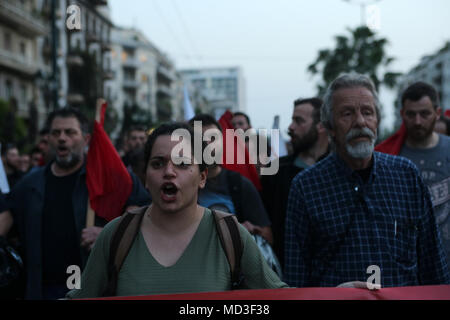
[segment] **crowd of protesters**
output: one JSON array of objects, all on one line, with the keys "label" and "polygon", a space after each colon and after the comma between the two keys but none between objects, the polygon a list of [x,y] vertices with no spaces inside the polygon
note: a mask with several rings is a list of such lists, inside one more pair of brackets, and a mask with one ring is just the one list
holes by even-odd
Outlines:
[{"label": "crowd of protesters", "polygon": [[[248,152],[258,160],[253,167],[257,175],[253,178],[216,162],[206,165],[194,153],[194,140],[184,141],[193,152],[178,164],[173,159],[176,142],[169,138],[178,129],[188,130],[194,139],[194,122],[201,121],[203,138],[207,130],[225,131],[222,121],[206,114],[198,114],[187,122],[166,123],[157,128],[133,127],[128,130],[117,153],[131,179],[131,191],[120,209],[125,214],[110,221],[97,214],[90,225],[87,216],[90,207],[86,165],[88,148],[92,138],[87,118],[76,108],[57,109],[50,114],[35,146],[28,154],[20,154],[16,146],[6,142],[2,144],[2,161],[10,189],[9,194],[0,194],[0,239],[17,250],[23,261],[22,271],[14,282],[0,288],[0,296],[11,299],[32,299],[91,298],[106,295],[132,295],[294,287],[367,287],[367,267],[374,266],[380,269],[380,287],[450,284],[450,153],[449,118],[443,114],[436,90],[427,83],[417,82],[408,87],[402,95],[401,129],[377,146],[381,115],[378,95],[371,80],[366,76],[352,73],[340,76],[331,83],[323,97],[294,99],[289,135],[289,154],[278,158],[268,153],[265,160],[258,156],[261,136],[256,140],[246,138],[244,142]],[[228,240],[237,236],[240,242],[230,254],[217,224],[230,215]],[[67,266],[79,266],[82,271],[81,287],[70,291],[67,282]],[[237,111],[230,118],[229,125],[235,129],[252,130],[250,116]],[[132,239],[118,266],[114,250],[127,237]],[[261,167],[268,166],[268,156],[279,166],[275,175],[261,175]],[[132,235],[125,218],[137,224]],[[203,139],[202,152],[213,140]],[[227,152],[220,140],[218,153]]]}]

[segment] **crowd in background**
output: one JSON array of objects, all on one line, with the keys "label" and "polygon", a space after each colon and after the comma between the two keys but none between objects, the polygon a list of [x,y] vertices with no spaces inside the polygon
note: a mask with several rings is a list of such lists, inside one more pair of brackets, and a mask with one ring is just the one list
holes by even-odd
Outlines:
[{"label": "crowd in background", "polygon": [[[173,265],[188,246],[196,230],[203,230],[206,217],[197,205],[209,212],[221,211],[235,214],[239,222],[245,245],[242,267],[249,288],[270,288],[344,285],[349,281],[353,287],[366,280],[359,276],[367,271],[362,266],[373,264],[375,254],[383,266],[383,286],[392,286],[449,283],[448,263],[450,254],[450,195],[447,188],[450,184],[450,118],[444,115],[434,88],[424,83],[416,83],[406,90],[402,99],[402,127],[377,150],[385,153],[374,152],[380,115],[376,91],[365,77],[337,78],[324,97],[297,98],[293,104],[292,120],[289,129],[289,154],[278,159],[279,169],[275,175],[258,175],[259,185],[247,177],[216,163],[189,176],[182,167],[172,165],[168,159],[154,160],[170,153],[171,144],[163,138],[177,128],[164,125],[151,132],[150,128],[132,127],[125,136],[122,147],[117,151],[130,175],[132,183],[124,210],[146,206],[145,214],[153,218],[142,220],[142,239],[138,235],[130,253],[130,265],[125,264],[119,274],[117,293],[133,295],[137,294],[194,291],[225,290],[230,286],[219,274],[226,273],[220,263],[212,271],[199,268],[203,275],[193,272],[191,282],[184,279],[188,273],[164,274],[158,268],[158,264],[146,260],[151,271],[142,270],[139,244],[148,246],[161,265]],[[72,297],[99,296],[108,281],[104,245],[114,235],[106,220],[96,215],[93,226],[85,226],[89,197],[86,184],[86,152],[91,138],[87,119],[75,109],[66,108],[52,112],[35,146],[28,154],[20,153],[16,146],[6,141],[2,142],[2,161],[11,192],[0,197],[0,236],[11,244],[23,258],[24,268],[18,280],[0,290],[2,297],[13,299],[56,299],[65,297],[69,290],[66,286],[66,266],[71,265],[87,266],[83,279],[91,283],[85,291],[68,293]],[[171,219],[171,227],[182,222],[193,228],[189,231],[180,228],[183,239],[173,236],[174,246],[159,243],[155,236],[158,232],[156,221],[164,221],[162,213],[171,211],[168,204],[190,192],[195,202],[177,210],[185,210],[192,221]],[[192,125],[194,121],[202,121],[203,131],[210,129],[224,131],[221,122],[210,115],[198,114],[184,125]],[[230,121],[234,129],[251,130],[250,116],[236,111]],[[142,281],[161,289],[147,291],[145,285],[133,282],[129,272],[135,272],[147,280],[153,272],[166,282]],[[258,148],[249,138],[244,143],[251,154],[258,154]],[[170,287],[170,277],[187,285],[181,288]],[[194,252],[190,258],[198,264],[203,252]],[[159,179],[172,179],[158,189],[154,187]],[[186,177],[193,184],[188,189],[178,177]],[[221,285],[198,285],[195,281],[217,282]],[[174,258],[164,251],[180,251]],[[257,162],[256,169],[259,174],[263,163]],[[103,247],[94,246],[99,238]],[[389,250],[393,252],[393,257],[387,257]],[[191,265],[182,260],[188,270]],[[207,231],[202,234],[206,243]],[[156,175],[163,170],[163,178]]]}]

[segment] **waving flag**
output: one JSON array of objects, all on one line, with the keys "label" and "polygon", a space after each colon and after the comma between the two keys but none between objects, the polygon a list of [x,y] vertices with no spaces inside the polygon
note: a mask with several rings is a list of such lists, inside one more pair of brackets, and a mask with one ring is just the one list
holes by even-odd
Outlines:
[{"label": "waving flag", "polygon": [[[231,112],[227,110],[221,117],[218,121],[222,127],[223,141],[223,167],[230,170],[238,172],[242,175],[249,179],[255,186],[258,190],[262,189],[258,174],[254,165],[249,162],[249,155],[248,151],[245,146],[244,142],[240,139],[236,138],[232,146],[227,145],[226,138],[226,129],[233,129],[231,122],[233,116]],[[227,163],[226,156],[228,152],[232,152],[230,148],[234,148],[234,161],[231,163]],[[245,164],[238,164],[236,160],[243,156],[245,160]],[[245,155],[240,154],[244,149]]]},{"label": "waving flag", "polygon": [[[270,143],[271,141],[271,160],[273,160],[277,158],[285,156],[288,154],[285,142],[283,138],[280,133],[279,138],[280,139],[276,139],[276,138],[271,136]],[[277,130],[279,130],[279,124],[280,118],[278,114],[274,118],[272,129]]]},{"label": "waving flag", "polygon": [[385,140],[379,144],[375,147],[375,151],[381,152],[393,155],[398,155],[400,152],[404,142],[405,142],[406,136],[406,128],[403,122],[399,130],[390,137]]},{"label": "waving flag", "polygon": [[[8,182],[6,173],[3,166],[3,163],[0,159],[0,191],[4,194],[6,194],[10,192],[10,188]],[[0,152],[1,150],[1,143],[0,145]]]},{"label": "waving flag", "polygon": [[87,165],[86,163],[87,173],[86,180],[89,193],[90,205],[97,215],[109,221],[121,215],[125,204],[132,191],[132,180],[120,157],[103,128],[105,111],[107,105],[104,100],[99,100],[97,106],[97,114],[92,137],[87,157]]},{"label": "waving flag", "polygon": [[184,110],[184,118],[187,122],[188,121],[195,116],[195,113],[191,104],[189,97],[189,93],[185,84],[184,87],[184,98],[183,102]]}]

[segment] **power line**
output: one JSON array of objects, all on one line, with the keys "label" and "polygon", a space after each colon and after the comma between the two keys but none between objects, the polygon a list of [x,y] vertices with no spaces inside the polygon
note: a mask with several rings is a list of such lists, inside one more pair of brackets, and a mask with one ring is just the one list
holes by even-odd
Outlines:
[{"label": "power line", "polygon": [[187,52],[181,44],[181,43],[178,38],[178,37],[174,31],[171,27],[162,11],[157,3],[157,0],[153,0],[150,2],[152,2],[155,8],[156,13],[157,13],[165,25],[174,40],[175,44],[176,43],[180,50],[180,52]]},{"label": "power line", "polygon": [[172,0],[171,2],[175,9],[175,11],[182,25],[182,28],[186,36],[186,38],[191,46],[195,55],[201,63],[202,57],[201,55],[200,55],[196,45],[192,37],[187,24],[185,21],[183,16],[177,4],[176,0]]}]

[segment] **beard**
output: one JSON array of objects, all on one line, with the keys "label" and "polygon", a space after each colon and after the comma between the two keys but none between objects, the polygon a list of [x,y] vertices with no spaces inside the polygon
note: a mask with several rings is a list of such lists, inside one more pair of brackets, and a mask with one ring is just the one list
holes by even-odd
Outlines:
[{"label": "beard", "polygon": [[290,132],[289,134],[291,137],[291,141],[293,149],[295,155],[297,155],[302,152],[306,151],[312,148],[315,144],[318,138],[318,132],[314,124],[311,127],[306,134],[302,137],[295,136],[294,134]]},{"label": "beard", "polygon": [[413,141],[420,142],[426,140],[433,133],[436,121],[436,117],[428,127],[420,125],[415,125],[408,127],[407,126],[407,131],[408,137],[412,138]]},{"label": "beard", "polygon": [[70,152],[66,157],[62,158],[55,156],[55,161],[58,166],[63,169],[70,169],[74,167],[78,164],[80,163],[82,157],[78,154],[73,152]]},{"label": "beard", "polygon": [[[374,134],[369,128],[366,127],[361,129],[351,129],[346,136],[346,140],[345,147],[348,154],[353,158],[360,159],[364,159],[369,157],[373,153],[377,136],[375,132]],[[352,139],[359,136],[366,136],[370,138],[370,142],[360,142],[354,145],[352,145],[348,142]]]}]

